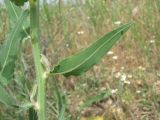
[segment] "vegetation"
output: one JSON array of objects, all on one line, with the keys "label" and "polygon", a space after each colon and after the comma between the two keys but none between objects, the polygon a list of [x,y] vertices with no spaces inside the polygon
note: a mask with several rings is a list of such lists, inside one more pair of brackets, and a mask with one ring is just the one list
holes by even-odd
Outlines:
[{"label": "vegetation", "polygon": [[[0,7],[0,85],[0,120],[5,120],[9,119],[16,120],[36,120],[38,115],[39,120],[51,120],[55,119],[62,120],[127,120],[159,120],[160,116],[160,62],[159,64],[160,57],[159,53],[160,47],[160,32],[159,27],[160,13],[160,0],[143,0],[139,1],[121,0],[86,0],[86,2],[79,0],[75,2],[64,2],[60,0],[57,3],[49,4],[44,1],[40,8],[40,12],[35,12],[38,10],[34,0],[30,0],[30,15],[28,9],[24,10],[24,7],[18,7],[27,1],[16,4],[16,0],[5,0],[6,7]],[[119,42],[106,54],[105,54],[112,46],[131,25],[128,21],[134,21],[134,23],[128,32],[120,39],[124,39]],[[101,62],[98,61],[104,56]],[[106,35],[107,31],[110,33]],[[112,42],[105,42],[109,40]],[[98,37],[99,39],[95,42]],[[71,55],[71,57],[66,57]]]}]

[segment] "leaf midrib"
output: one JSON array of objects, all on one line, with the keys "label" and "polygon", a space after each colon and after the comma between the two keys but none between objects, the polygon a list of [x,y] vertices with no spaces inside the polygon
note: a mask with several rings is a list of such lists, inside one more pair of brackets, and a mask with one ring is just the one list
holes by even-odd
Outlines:
[{"label": "leaf midrib", "polygon": [[73,71],[75,69],[76,69],[83,64],[89,59],[101,48],[106,44],[112,40],[115,36],[125,29],[131,25],[131,23],[127,24],[129,25],[126,24],[126,27],[121,30],[111,37],[108,41],[104,42],[101,46],[96,49],[95,52],[94,52],[86,59],[78,65],[72,68],[67,71],[65,71],[58,73],[54,73],[57,74],[63,74]]},{"label": "leaf midrib", "polygon": [[[24,20],[20,20],[20,22],[16,28],[16,29],[13,34],[13,37],[11,38],[11,42],[9,46],[9,47],[6,58],[4,62],[3,66],[0,72],[1,75],[6,65],[8,57],[9,57],[9,55],[13,41],[16,34],[15,33],[19,30],[21,25],[23,22],[23,21]],[[21,17],[22,17],[24,12],[23,12],[20,17],[22,19]],[[11,35],[12,35],[12,34],[11,33]]]}]

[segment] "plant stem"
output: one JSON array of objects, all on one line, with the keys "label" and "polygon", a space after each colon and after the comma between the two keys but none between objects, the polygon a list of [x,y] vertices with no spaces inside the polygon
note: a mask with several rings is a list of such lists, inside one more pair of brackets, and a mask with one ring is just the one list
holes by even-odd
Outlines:
[{"label": "plant stem", "polygon": [[45,78],[43,77],[44,73],[44,71],[40,60],[41,58],[40,53],[41,55],[40,50],[40,46],[39,42],[40,44],[39,32],[40,34],[39,29],[39,0],[29,0],[30,4],[30,18],[31,34],[31,38],[33,54],[35,66],[36,72],[36,78],[38,86],[38,91],[37,100],[38,104],[37,109],[38,120],[45,120],[46,118],[46,112],[45,108],[46,110],[45,103],[46,105],[45,100]]}]

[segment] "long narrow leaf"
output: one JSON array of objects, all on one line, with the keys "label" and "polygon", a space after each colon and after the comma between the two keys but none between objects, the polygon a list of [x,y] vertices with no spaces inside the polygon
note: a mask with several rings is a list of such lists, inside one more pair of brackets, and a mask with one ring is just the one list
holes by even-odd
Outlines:
[{"label": "long narrow leaf", "polygon": [[64,115],[66,108],[66,104],[65,97],[62,91],[61,92],[57,85],[56,80],[54,83],[55,87],[55,91],[54,89],[56,99],[58,104],[57,108],[58,106],[58,120],[65,120],[65,115]]},{"label": "long narrow leaf", "polygon": [[6,105],[11,106],[15,106],[16,104],[15,99],[14,101],[13,97],[11,97],[5,89],[0,85],[0,102]]},{"label": "long narrow leaf", "polygon": [[111,91],[107,90],[109,91],[103,91],[96,94],[96,95],[89,98],[80,106],[80,111],[83,109],[92,105],[95,103],[100,102],[100,101],[105,99],[111,96],[112,95]]},{"label": "long narrow leaf", "polygon": [[15,25],[15,27],[14,27],[9,35],[7,40],[6,40],[1,48],[0,55],[0,82],[2,82],[2,84],[7,84],[11,79],[13,75],[15,64],[15,62],[17,55],[18,52],[20,47],[20,43],[22,39],[24,36],[25,35],[21,33],[22,31],[22,26],[25,20],[26,20],[29,13],[28,11],[24,11],[21,15],[19,19]]},{"label": "long narrow leaf", "polygon": [[18,19],[22,13],[22,9],[14,4],[9,0],[4,0],[5,5],[10,19],[12,22],[13,23],[17,22]]},{"label": "long narrow leaf", "polygon": [[67,76],[74,75],[79,75],[85,72],[90,69],[93,65],[100,61],[100,60],[112,47],[127,30],[128,30],[132,23],[128,23],[128,24],[123,25],[109,33],[105,35],[94,43],[92,45],[81,52],[65,59],[61,61],[58,65],[55,66],[53,70],[51,70],[51,73],[56,74],[62,74],[67,77]]},{"label": "long narrow leaf", "polygon": [[[11,25],[14,26],[16,22],[17,22],[23,11],[23,9],[21,7],[17,6],[12,2],[10,1],[12,0],[5,0],[4,2],[7,9],[8,14],[10,19]],[[27,30],[29,27],[29,20],[28,19],[26,20],[25,21],[23,24],[23,27],[22,34],[26,34],[25,35],[24,37],[28,36],[28,31]]]}]

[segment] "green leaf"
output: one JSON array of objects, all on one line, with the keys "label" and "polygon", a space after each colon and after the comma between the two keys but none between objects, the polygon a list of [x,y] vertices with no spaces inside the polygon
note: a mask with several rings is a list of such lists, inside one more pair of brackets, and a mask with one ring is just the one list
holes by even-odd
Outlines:
[{"label": "green leaf", "polygon": [[101,59],[112,47],[127,30],[128,30],[132,23],[128,23],[123,25],[109,33],[105,35],[90,46],[84,50],[80,52],[79,53],[65,59],[60,62],[59,63],[59,64],[55,66],[53,70],[51,70],[51,73],[56,74],[62,74],[67,77],[67,76],[74,75],[79,75],[85,72],[91,68],[94,65],[101,60]]},{"label": "green leaf", "polygon": [[12,1],[15,5],[19,6],[23,6],[25,2],[29,1],[27,0],[9,0]]},{"label": "green leaf", "polygon": [[[5,0],[4,2],[7,9],[7,10],[10,20],[11,25],[14,26],[15,24],[15,22],[16,24],[21,15],[23,11],[21,7],[19,7],[14,4],[9,0]],[[27,20],[29,19],[25,20],[22,27],[23,27],[22,34],[25,34],[24,37],[27,37],[29,33],[28,31],[29,27],[29,20]]]},{"label": "green leaf", "polygon": [[96,94],[96,95],[89,98],[80,106],[80,111],[83,109],[92,105],[95,103],[100,102],[100,101],[105,99],[112,95],[111,91],[107,90],[109,91],[102,91]]},{"label": "green leaf", "polygon": [[13,100],[13,96],[12,98],[5,89],[0,85],[0,102],[6,105],[11,106],[16,106],[16,103],[14,99]]},{"label": "green leaf", "polygon": [[22,9],[14,4],[9,0],[4,0],[5,5],[9,16],[10,20],[12,23],[16,23],[18,19],[22,13]]},{"label": "green leaf", "polygon": [[56,100],[58,104],[57,106],[58,108],[58,120],[65,120],[65,114],[64,116],[66,108],[66,103],[65,94],[64,96],[63,91],[60,90],[56,82],[57,81],[54,82],[55,88],[54,92]]},{"label": "green leaf", "polygon": [[[4,85],[8,84],[8,83],[11,79],[13,76],[14,69],[15,65],[15,61],[20,48],[20,44],[23,37],[24,39],[24,34],[22,34],[22,26],[27,17],[29,13],[29,11],[24,11],[21,15],[19,19],[12,30],[8,37],[8,38],[4,43],[1,48],[0,52],[0,82]],[[3,81],[1,81],[2,78]]]}]

